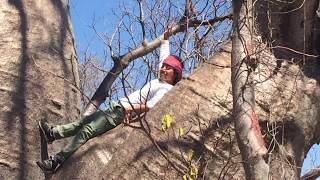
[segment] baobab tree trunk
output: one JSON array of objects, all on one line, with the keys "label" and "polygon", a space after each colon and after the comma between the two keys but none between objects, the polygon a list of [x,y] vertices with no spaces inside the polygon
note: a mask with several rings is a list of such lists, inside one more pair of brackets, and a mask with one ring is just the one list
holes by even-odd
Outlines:
[{"label": "baobab tree trunk", "polygon": [[79,95],[78,86],[79,79],[78,74],[74,43],[67,4],[67,0],[42,1],[38,0],[30,1],[6,0],[1,3],[0,10],[0,83],[0,95],[1,99],[0,106],[0,179],[42,179],[43,175],[35,163],[35,161],[41,159],[40,139],[37,122],[42,119],[55,124],[62,123],[67,120],[79,117],[79,103],[80,99]]},{"label": "baobab tree trunk", "polygon": [[[197,168],[197,177],[211,179],[229,179],[237,177],[244,178],[243,162],[236,141],[231,113],[232,109],[231,80],[231,44],[226,44],[223,49],[191,75],[176,86],[148,114],[144,123],[148,122],[149,126],[144,126],[146,130],[121,126],[98,138],[91,140],[69,159],[59,171],[54,175],[53,179],[177,179],[188,173],[191,164],[185,152],[193,148],[195,154],[190,158]],[[7,1],[1,5],[0,21],[5,25],[0,27],[1,75],[1,112],[0,155],[0,179],[41,179],[40,170],[34,165],[34,160],[40,159],[39,138],[36,121],[45,116],[50,123],[59,117],[66,119],[79,115],[77,107],[78,94],[76,89],[77,77],[75,66],[71,32],[69,28],[65,1],[35,1],[31,2]],[[261,43],[257,56],[259,63],[257,70],[255,96],[255,109],[268,149],[268,162],[272,179],[298,179],[304,157],[312,145],[320,142],[319,101],[320,97],[319,84],[319,68],[318,57],[305,56],[311,58],[304,64],[297,64],[290,63],[285,66],[276,66],[276,58],[278,54],[274,47],[267,48],[265,44]],[[173,128],[166,132],[161,131],[161,118],[170,112],[174,118]],[[294,40],[301,30],[301,26],[294,26],[294,17],[290,17],[292,28],[297,28],[291,36],[285,38],[280,32],[282,38],[277,45]],[[308,46],[304,46],[305,51],[298,48],[293,50],[299,51],[300,55],[284,53],[281,57],[292,57],[301,58],[301,52],[308,52]],[[301,23],[311,24],[309,12],[304,15],[299,12],[295,15],[309,20]],[[317,39],[318,32],[308,33],[307,39]],[[311,7],[318,6],[318,1],[304,1]],[[177,135],[178,128],[184,128],[185,134]],[[272,17],[279,20],[286,20],[279,17]],[[318,22],[314,16],[313,21]]]},{"label": "baobab tree trunk", "polygon": [[[144,130],[127,127],[119,127],[100,137],[92,140],[77,152],[54,177],[54,179],[66,178],[71,179],[103,178],[108,179],[135,179],[139,178],[152,179],[177,179],[187,173],[188,165],[185,152],[190,149],[194,150],[194,160],[198,168],[198,177],[208,179],[225,179],[244,178],[243,160],[236,142],[235,133],[231,114],[232,108],[231,82],[225,79],[231,79],[231,45],[227,44],[211,60],[201,66],[189,77],[179,83],[148,113],[146,120],[149,124],[151,136],[158,145],[153,144]],[[255,86],[255,110],[268,151],[266,158],[269,166],[269,179],[299,179],[304,158],[312,145],[320,142],[320,129],[319,112],[320,107],[319,66],[317,52],[317,47],[305,48],[305,52],[313,52],[313,56],[305,55],[309,59],[304,63],[294,64],[302,59],[303,49],[296,47],[292,41],[300,41],[300,33],[294,33],[287,38],[285,33],[292,28],[298,28],[292,32],[301,32],[301,26],[296,26],[294,22],[289,22],[290,26],[279,23],[288,21],[287,17],[271,12],[278,12],[286,6],[267,4],[271,1],[259,1],[256,8],[262,8],[258,11],[258,21],[263,40],[278,44],[270,47],[263,43],[255,44],[257,64],[254,80]],[[307,17],[306,26],[318,27],[319,23],[315,11],[319,5],[313,1],[294,1],[298,4],[302,2],[306,3],[307,14],[294,12],[290,21],[294,21],[294,16],[301,17]],[[174,116],[174,123],[171,131],[165,133],[160,131],[162,116],[169,113]],[[308,28],[311,32],[305,39],[316,40],[320,34],[312,28]],[[176,139],[179,127],[186,129],[186,134]],[[291,49],[284,52],[282,45],[288,41]],[[280,53],[281,61],[285,58],[292,62],[277,64]],[[165,153],[166,159],[159,152],[159,148]],[[285,1],[274,1],[283,4]],[[265,24],[269,19],[271,24]],[[293,56],[297,60],[291,61]],[[76,168],[79,172],[72,172]],[[291,8],[296,9],[295,5]]]},{"label": "baobab tree trunk", "polygon": [[[231,44],[226,44],[223,49],[212,58],[210,62],[202,65],[191,75],[177,84],[145,117],[150,129],[149,136],[142,128],[134,129],[128,126],[120,126],[101,136],[91,140],[76,152],[53,177],[53,179],[86,179],[90,178],[97,179],[179,179],[186,173],[190,164],[186,161],[187,153],[191,148],[194,152],[194,156],[192,160],[196,165],[198,170],[198,177],[208,179],[244,179],[245,177],[242,158],[236,141],[235,130],[231,114],[232,108],[231,82],[225,79],[231,79]],[[257,68],[261,75],[255,79],[259,82],[256,86],[256,112],[268,150],[267,162],[270,168],[270,179],[298,179],[304,156],[307,152],[310,144],[314,142],[310,137],[315,137],[319,132],[320,123],[318,117],[320,92],[318,82],[305,76],[298,65],[291,65],[281,69],[276,75],[273,71],[276,67],[276,59],[267,47],[265,49],[256,55],[262,65]],[[175,118],[171,129],[166,132],[161,132],[161,119],[165,114],[170,114]],[[179,139],[178,128],[183,128],[186,132]],[[140,127],[139,123],[131,124]],[[152,143],[150,135],[156,144]],[[160,153],[159,148],[164,153]]]}]

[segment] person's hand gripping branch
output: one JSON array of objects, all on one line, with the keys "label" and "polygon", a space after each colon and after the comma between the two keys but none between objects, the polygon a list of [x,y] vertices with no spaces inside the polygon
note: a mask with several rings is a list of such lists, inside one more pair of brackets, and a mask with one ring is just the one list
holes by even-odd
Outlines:
[{"label": "person's hand gripping branch", "polygon": [[169,39],[172,34],[172,29],[173,25],[171,24],[168,26],[167,27],[164,33],[164,38],[162,39],[166,40],[170,40]]}]

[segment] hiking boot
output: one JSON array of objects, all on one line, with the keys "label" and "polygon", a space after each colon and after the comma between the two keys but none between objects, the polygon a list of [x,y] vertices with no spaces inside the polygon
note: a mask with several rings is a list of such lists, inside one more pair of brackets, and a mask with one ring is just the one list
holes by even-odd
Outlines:
[{"label": "hiking boot", "polygon": [[39,126],[39,127],[47,143],[50,144],[55,140],[52,128],[50,128],[46,122],[40,121],[38,122]]},{"label": "hiking boot", "polygon": [[43,172],[48,173],[52,173],[52,174],[56,172],[57,170],[61,165],[64,160],[64,158],[58,155],[53,156],[55,157],[49,157],[51,158],[46,160],[40,161],[38,161],[36,162],[38,166],[42,169]]}]

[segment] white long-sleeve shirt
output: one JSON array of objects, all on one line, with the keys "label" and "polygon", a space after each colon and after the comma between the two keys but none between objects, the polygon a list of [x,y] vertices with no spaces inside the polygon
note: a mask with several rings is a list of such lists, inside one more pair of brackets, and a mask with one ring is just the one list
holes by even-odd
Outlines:
[{"label": "white long-sleeve shirt", "polygon": [[[141,89],[137,90],[128,96],[120,99],[120,102],[124,108],[128,108],[132,105],[129,104],[145,104],[149,108],[153,108],[154,106],[164,95],[166,93],[173,87],[172,85],[162,81],[158,79],[154,79],[149,82],[144,86]],[[161,43],[160,49],[159,66],[159,70],[161,69],[163,61],[170,55],[170,51],[169,42],[168,40],[162,40]]]},{"label": "white long-sleeve shirt", "polygon": [[160,50],[159,63],[158,70],[160,70],[162,66],[164,60],[170,55],[170,51],[169,40],[162,40],[161,43]]}]

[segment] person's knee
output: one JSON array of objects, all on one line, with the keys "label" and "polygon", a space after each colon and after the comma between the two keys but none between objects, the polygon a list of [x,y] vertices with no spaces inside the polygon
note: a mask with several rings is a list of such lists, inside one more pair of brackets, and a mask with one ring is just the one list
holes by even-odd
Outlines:
[{"label": "person's knee", "polygon": [[87,124],[83,126],[82,129],[83,135],[86,140],[91,139],[93,136],[94,138],[95,131],[96,131],[94,127],[93,127],[89,124]]},{"label": "person's knee", "polygon": [[125,114],[125,111],[123,107],[119,104],[115,102],[111,101],[110,107],[105,111],[105,113],[106,117],[109,122],[113,127],[112,128],[116,127],[117,126],[123,122]]}]

